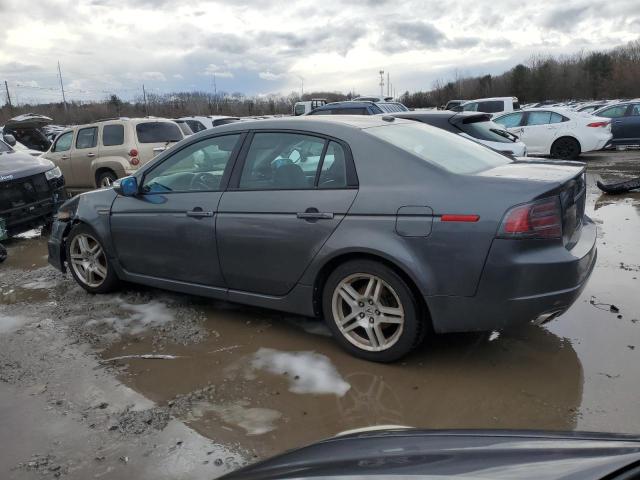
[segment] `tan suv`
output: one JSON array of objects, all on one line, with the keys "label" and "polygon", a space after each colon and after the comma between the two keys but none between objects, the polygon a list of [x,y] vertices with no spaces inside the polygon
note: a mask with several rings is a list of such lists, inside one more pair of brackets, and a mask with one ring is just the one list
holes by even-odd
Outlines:
[{"label": "tan suv", "polygon": [[176,123],[167,119],[148,117],[146,118],[123,118],[103,120],[90,124],[75,126],[60,134],[47,152],[42,156],[52,161],[62,170],[68,190],[79,190],[110,186],[115,179],[132,174],[141,166],[174,143],[182,140],[184,136]]}]

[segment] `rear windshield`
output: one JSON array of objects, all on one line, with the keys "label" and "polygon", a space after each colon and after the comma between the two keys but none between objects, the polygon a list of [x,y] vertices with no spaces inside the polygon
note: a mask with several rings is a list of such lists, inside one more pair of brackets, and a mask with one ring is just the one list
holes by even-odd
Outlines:
[{"label": "rear windshield", "polygon": [[504,127],[492,121],[477,121],[479,122],[461,123],[455,125],[464,132],[472,137],[480,140],[504,143],[514,143],[515,137],[504,129]]},{"label": "rear windshield", "polygon": [[179,128],[176,124],[167,122],[145,122],[137,124],[136,129],[137,136],[140,143],[157,143],[176,142],[182,140],[183,136]]},{"label": "rear windshield", "polygon": [[368,128],[364,131],[403,150],[453,173],[462,174],[471,174],[513,162],[508,158],[481,145],[445,131],[419,123],[413,124],[399,124]]}]

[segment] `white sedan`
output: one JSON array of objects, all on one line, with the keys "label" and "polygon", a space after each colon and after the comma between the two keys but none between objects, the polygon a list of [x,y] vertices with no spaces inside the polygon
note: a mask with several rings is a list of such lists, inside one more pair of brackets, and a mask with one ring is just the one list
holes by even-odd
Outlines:
[{"label": "white sedan", "polygon": [[527,145],[528,155],[549,155],[553,158],[566,159],[577,159],[581,153],[602,149],[612,137],[610,119],[595,116],[562,108],[546,107],[541,107],[499,115],[492,120],[501,125],[510,132],[518,136]]}]

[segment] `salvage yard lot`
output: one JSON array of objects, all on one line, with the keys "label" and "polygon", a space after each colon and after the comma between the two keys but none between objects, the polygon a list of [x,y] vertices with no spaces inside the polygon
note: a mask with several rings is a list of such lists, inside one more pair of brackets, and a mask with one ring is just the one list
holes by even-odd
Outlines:
[{"label": "salvage yard lot", "polygon": [[640,371],[637,367],[640,353],[640,193],[608,197],[594,187],[597,179],[608,181],[640,174],[640,151],[591,153],[580,158],[588,162],[587,214],[598,224],[598,260],[594,273],[577,303],[566,313],[547,325],[488,335],[449,335],[431,339],[403,362],[384,366],[359,360],[338,349],[322,322],[189,296],[136,287],[112,295],[92,296],[46,264],[46,238],[28,235],[8,242],[9,255],[0,278],[0,420],[0,452],[1,478],[41,478],[41,474],[71,478],[209,478],[249,462],[350,429],[382,423],[432,428],[528,428],[558,430],[639,431]]}]

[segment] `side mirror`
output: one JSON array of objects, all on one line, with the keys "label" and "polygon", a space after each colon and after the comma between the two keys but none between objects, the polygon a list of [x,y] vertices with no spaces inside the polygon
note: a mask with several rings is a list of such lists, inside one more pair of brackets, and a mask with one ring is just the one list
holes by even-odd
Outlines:
[{"label": "side mirror", "polygon": [[13,147],[15,146],[17,142],[15,137],[11,134],[4,134],[4,139],[8,145],[9,144],[12,148]]},{"label": "side mirror", "polygon": [[136,177],[132,176],[128,176],[114,181],[113,186],[114,191],[120,195],[129,197],[136,196],[139,192],[138,184]]}]

